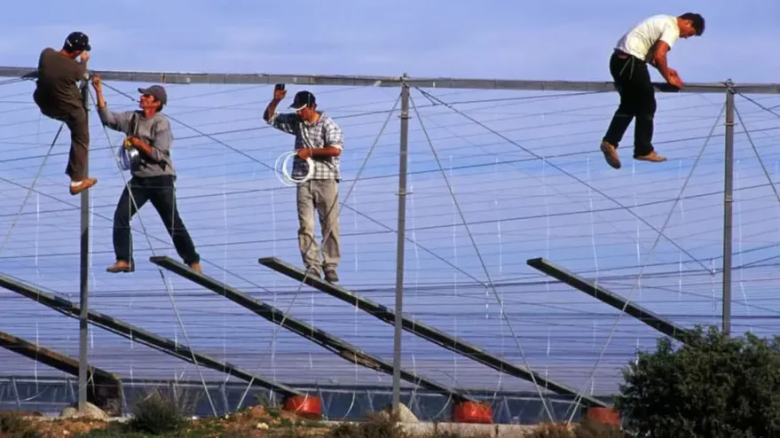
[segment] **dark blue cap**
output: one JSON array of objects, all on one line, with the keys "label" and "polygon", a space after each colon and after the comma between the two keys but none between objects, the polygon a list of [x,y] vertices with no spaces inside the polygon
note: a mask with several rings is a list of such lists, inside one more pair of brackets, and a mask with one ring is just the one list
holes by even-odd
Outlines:
[{"label": "dark blue cap", "polygon": [[87,35],[81,32],[71,32],[66,39],[65,44],[65,48],[71,51],[90,51],[91,47],[89,43],[89,39]]}]

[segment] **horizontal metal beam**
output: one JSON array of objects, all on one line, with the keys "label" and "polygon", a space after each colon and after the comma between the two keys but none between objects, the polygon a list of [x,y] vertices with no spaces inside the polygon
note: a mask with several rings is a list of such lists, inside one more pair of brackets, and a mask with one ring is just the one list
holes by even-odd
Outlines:
[{"label": "horizontal metal beam", "polygon": [[[149,260],[155,264],[206,288],[255,313],[263,318],[288,330],[334,353],[338,356],[354,364],[390,375],[393,373],[393,366],[379,358],[359,349],[346,341],[308,324],[280,310],[213,278],[194,271],[184,264],[167,256],[152,256]],[[451,397],[458,402],[475,400],[456,390],[418,376],[405,370],[401,370],[402,379],[419,386]]]},{"label": "horizontal metal beam", "polygon": [[655,313],[629,301],[623,297],[566,270],[543,258],[527,259],[527,264],[537,270],[593,297],[600,301],[626,313],[662,333],[684,343],[688,330],[679,326]]},{"label": "horizontal metal beam", "polygon": [[[541,387],[562,395],[574,397],[578,396],[578,391],[557,382],[545,378],[537,373],[515,365],[475,346],[462,339],[450,335],[417,320],[402,316],[402,328],[408,332],[435,344],[503,373],[529,381],[535,380]],[[259,263],[277,272],[304,283],[333,297],[355,306],[361,310],[389,324],[394,325],[395,319],[395,313],[387,307],[369,300],[341,287],[307,275],[303,270],[282,261],[275,257],[259,258]],[[589,406],[608,407],[607,403],[586,395],[582,395],[582,404]]]},{"label": "horizontal metal beam", "polygon": [[[236,366],[193,351],[186,347],[178,344],[172,340],[158,336],[141,328],[104,314],[90,310],[88,314],[89,322],[101,328],[145,345],[182,360],[202,366],[237,377],[243,380],[268,389],[272,389],[287,396],[304,394],[287,386],[268,380],[244,370]],[[74,319],[78,319],[80,310],[78,305],[72,302],[37,289],[0,274],[0,286],[60,312]]]},{"label": "horizontal metal beam", "polygon": [[[71,357],[32,343],[8,333],[0,331],[0,347],[12,352],[76,377],[79,375],[79,361]],[[121,415],[122,387],[121,379],[117,376],[94,366],[88,366],[88,383],[87,400],[110,415]]]},{"label": "horizontal metal beam", "polygon": [[[92,71],[106,80],[130,82],[181,84],[268,85],[279,83],[315,86],[336,86],[399,87],[403,81],[411,87],[454,89],[512,90],[535,91],[608,92],[615,91],[612,81],[562,81],[460,78],[417,78],[404,76],[317,75],[295,74],[271,74],[161,72],[133,71]],[[745,83],[731,85],[736,91],[747,94],[780,94],[780,84]],[[725,81],[721,83],[688,83],[681,92],[706,93],[723,93],[728,87]],[[0,77],[22,77],[33,80],[37,75],[37,69],[29,67],[0,67]],[[668,86],[663,83],[654,83],[655,87],[660,91],[668,91]]]}]

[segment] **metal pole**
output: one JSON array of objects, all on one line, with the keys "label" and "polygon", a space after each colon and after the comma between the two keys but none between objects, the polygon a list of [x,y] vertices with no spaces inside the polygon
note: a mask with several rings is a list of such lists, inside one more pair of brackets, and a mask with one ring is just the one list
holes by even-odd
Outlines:
[{"label": "metal pole", "polygon": [[401,350],[403,322],[402,316],[405,248],[405,220],[408,152],[409,86],[405,83],[401,84],[401,118],[400,141],[399,168],[398,209],[398,225],[396,283],[394,337],[393,376],[393,387],[392,408],[394,413],[399,413],[400,397]]},{"label": "metal pole", "polygon": [[[725,152],[724,202],[723,263],[723,291],[722,314],[722,331],[728,337],[731,333],[731,291],[732,257],[732,218],[733,196],[733,165],[734,143],[734,118],[735,110],[733,89],[729,87],[726,92]],[[727,84],[732,85],[730,79]]]},{"label": "metal pole", "polygon": [[[85,412],[87,403],[88,359],[88,338],[89,308],[88,304],[89,290],[89,189],[81,192],[81,229],[80,252],[80,304],[79,327],[79,389],[78,408],[80,412]],[[89,83],[86,73],[81,85],[82,101],[88,120],[89,108]],[[88,175],[89,152],[85,160],[85,174]]]}]

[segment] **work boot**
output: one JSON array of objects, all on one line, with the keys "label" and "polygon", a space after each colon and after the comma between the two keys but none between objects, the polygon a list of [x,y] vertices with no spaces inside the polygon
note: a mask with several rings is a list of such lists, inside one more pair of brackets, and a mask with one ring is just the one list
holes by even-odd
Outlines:
[{"label": "work boot", "polygon": [[667,160],[667,158],[659,155],[654,151],[653,151],[648,154],[643,156],[640,156],[634,155],[634,159],[642,161],[657,162],[663,162]]},{"label": "work boot", "polygon": [[118,260],[114,265],[109,266],[106,270],[111,273],[123,273],[134,272],[134,266],[126,261],[122,260]]},{"label": "work boot", "polygon": [[600,148],[608,164],[615,169],[621,169],[621,163],[617,152],[617,148],[613,145],[605,141],[603,141]]},{"label": "work boot", "polygon": [[73,180],[71,183],[69,189],[71,195],[76,195],[80,193],[85,190],[89,189],[97,183],[97,179],[93,178],[87,178],[75,184]]},{"label": "work boot", "polygon": [[191,269],[199,273],[202,273],[202,268],[199,262],[195,262],[188,265],[190,268]]},{"label": "work boot", "polygon": [[332,267],[328,267],[324,269],[325,276],[325,280],[330,283],[336,283],[340,280],[339,279],[336,269]]}]

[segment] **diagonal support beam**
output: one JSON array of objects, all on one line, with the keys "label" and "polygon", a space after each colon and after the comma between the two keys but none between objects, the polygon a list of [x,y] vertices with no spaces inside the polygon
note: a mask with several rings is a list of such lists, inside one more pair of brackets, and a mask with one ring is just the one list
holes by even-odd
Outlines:
[{"label": "diagonal support beam", "polygon": [[[141,328],[95,311],[88,311],[88,320],[92,324],[126,338],[140,343],[187,362],[193,363],[193,356],[199,365],[231,375],[265,388],[273,390],[287,396],[303,396],[303,393],[287,386],[268,380],[244,370],[236,366],[193,351],[169,339],[158,336]],[[3,275],[0,275],[0,286],[11,291],[51,308],[75,319],[79,319],[80,309],[75,303],[39,290]]]},{"label": "diagonal support beam", "polygon": [[[450,335],[419,321],[402,316],[402,328],[408,332],[435,344],[503,373],[529,381],[534,377],[541,387],[562,395],[574,397],[578,396],[578,391],[518,366],[480,349],[464,340]],[[391,309],[360,296],[339,286],[326,282],[319,278],[313,278],[300,269],[273,257],[259,259],[259,263],[279,273],[306,284],[344,302],[354,305],[363,311],[389,324],[394,325],[395,319],[395,314]],[[592,397],[583,395],[582,402],[585,406],[610,407],[607,403]]]},{"label": "diagonal support beam", "polygon": [[[76,377],[79,375],[79,361],[71,357],[35,344],[5,332],[0,331],[0,347],[12,352]],[[122,391],[122,386],[120,378],[114,374],[93,366],[88,367],[88,389],[87,393],[88,401],[110,415],[115,416],[121,415]]]},{"label": "diagonal support beam", "polygon": [[602,302],[628,314],[665,335],[682,342],[686,342],[685,336],[689,331],[679,326],[657,314],[627,300],[623,297],[610,291],[558,266],[543,258],[528,259],[526,264],[537,270],[593,297]]},{"label": "diagonal support beam", "polygon": [[[167,256],[155,256],[150,258],[151,262],[214,292],[272,322],[330,351],[351,363],[360,365],[366,368],[392,375],[394,367],[380,358],[363,351],[344,340],[299,320],[275,307],[265,303],[213,278],[194,271],[184,264]],[[400,377],[413,384],[451,397],[458,402],[475,400],[456,390],[421,377],[402,369]]]}]

